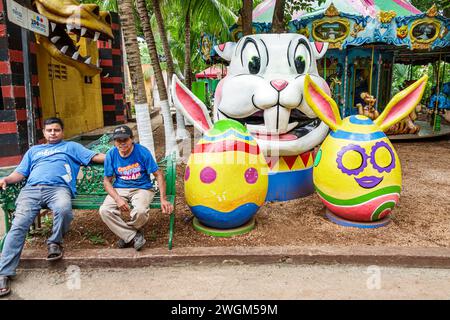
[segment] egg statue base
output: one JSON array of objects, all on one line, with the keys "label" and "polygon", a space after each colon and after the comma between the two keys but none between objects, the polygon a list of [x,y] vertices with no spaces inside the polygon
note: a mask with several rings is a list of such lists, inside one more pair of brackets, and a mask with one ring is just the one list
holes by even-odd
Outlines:
[{"label": "egg statue base", "polygon": [[266,160],[269,166],[269,183],[266,201],[286,201],[308,196],[314,193],[313,174],[313,165],[314,161],[313,152],[306,152],[299,155],[274,157],[266,157]]},{"label": "egg statue base", "polygon": [[255,219],[253,216],[251,219],[241,226],[229,229],[220,229],[207,226],[201,223],[198,219],[194,217],[193,222],[194,229],[205,234],[210,236],[221,237],[230,237],[247,233],[254,229],[255,225]]},{"label": "egg statue base", "polygon": [[326,209],[325,216],[332,222],[341,226],[349,227],[353,227],[366,229],[370,229],[377,228],[385,226],[391,222],[391,220],[389,216],[387,216],[378,221],[368,222],[355,221],[347,220],[334,214],[328,209]]}]

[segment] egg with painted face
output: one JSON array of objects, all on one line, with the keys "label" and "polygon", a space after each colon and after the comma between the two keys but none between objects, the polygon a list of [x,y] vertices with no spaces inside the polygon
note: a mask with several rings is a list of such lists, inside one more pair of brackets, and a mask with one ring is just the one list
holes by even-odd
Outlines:
[{"label": "egg with painted face", "polygon": [[373,122],[369,117],[357,115],[344,119],[342,124],[337,131],[332,131],[323,143],[316,156],[313,172],[313,178],[317,193],[323,202],[331,212],[347,220],[369,222],[381,219],[388,215],[399,201],[401,186],[401,167],[399,159],[392,144],[386,136]]},{"label": "egg with painted face", "polygon": [[389,215],[399,200],[401,188],[401,167],[399,159],[392,144],[384,133],[389,127],[407,116],[420,101],[427,81],[426,75],[407,88],[395,95],[378,118],[373,121],[367,117],[359,115],[350,116],[342,120],[336,103],[307,75],[305,83],[305,99],[318,116],[322,120],[330,127],[331,131],[321,146],[316,156],[313,171],[313,180],[318,195],[330,212],[345,220],[361,222],[375,222]]},{"label": "egg with painted face", "polygon": [[249,221],[256,213],[265,200],[268,187],[268,167],[264,157],[254,138],[250,135],[242,124],[236,121],[227,119],[216,122],[213,128],[207,131],[196,145],[190,156],[186,167],[184,179],[185,185],[185,196],[187,203],[195,217],[203,224],[210,227],[221,229],[228,229],[240,226]]}]

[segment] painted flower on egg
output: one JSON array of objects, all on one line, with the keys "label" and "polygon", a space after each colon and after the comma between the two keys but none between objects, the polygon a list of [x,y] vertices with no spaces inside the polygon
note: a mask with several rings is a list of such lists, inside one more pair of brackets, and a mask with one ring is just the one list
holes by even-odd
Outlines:
[{"label": "painted flower on egg", "polygon": [[185,193],[186,201],[193,213],[202,224],[213,228],[226,229],[237,227],[243,225],[251,219],[265,200],[268,187],[268,166],[254,138],[249,134],[244,126],[236,121],[227,119],[216,122],[213,128],[206,132],[202,138],[196,145],[188,161],[184,177],[185,183]]}]

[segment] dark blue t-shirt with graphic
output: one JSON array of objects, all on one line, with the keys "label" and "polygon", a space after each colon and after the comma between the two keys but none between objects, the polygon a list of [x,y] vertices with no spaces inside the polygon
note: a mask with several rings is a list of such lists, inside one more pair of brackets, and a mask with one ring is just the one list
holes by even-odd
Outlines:
[{"label": "dark blue t-shirt with graphic", "polygon": [[92,158],[97,154],[76,142],[64,140],[56,144],[42,144],[31,147],[25,154],[21,162],[15,171],[27,177],[27,185],[38,185],[65,186],[70,188],[73,198],[76,193],[76,179],[81,165],[88,165]]},{"label": "dark blue t-shirt with graphic", "polygon": [[104,173],[106,177],[111,177],[115,176],[115,180],[113,184],[113,188],[129,188],[148,189],[152,188],[152,183],[150,178],[150,174],[156,172],[159,168],[152,155],[147,148],[139,144],[134,144],[134,148],[130,155],[123,157],[119,154],[119,150],[115,147],[109,150],[106,155],[104,165]]}]

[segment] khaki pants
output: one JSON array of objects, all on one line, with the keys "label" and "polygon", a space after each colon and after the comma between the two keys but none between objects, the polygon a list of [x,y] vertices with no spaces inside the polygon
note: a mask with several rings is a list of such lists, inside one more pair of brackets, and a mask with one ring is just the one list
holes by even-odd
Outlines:
[{"label": "khaki pants", "polygon": [[114,199],[109,195],[105,198],[104,202],[100,208],[99,211],[101,218],[111,231],[126,242],[130,242],[135,236],[138,230],[139,230],[148,222],[149,216],[149,206],[154,196],[154,192],[150,190],[127,188],[117,188],[116,190],[121,197],[131,204],[130,221],[126,222],[122,219],[120,211]]}]

